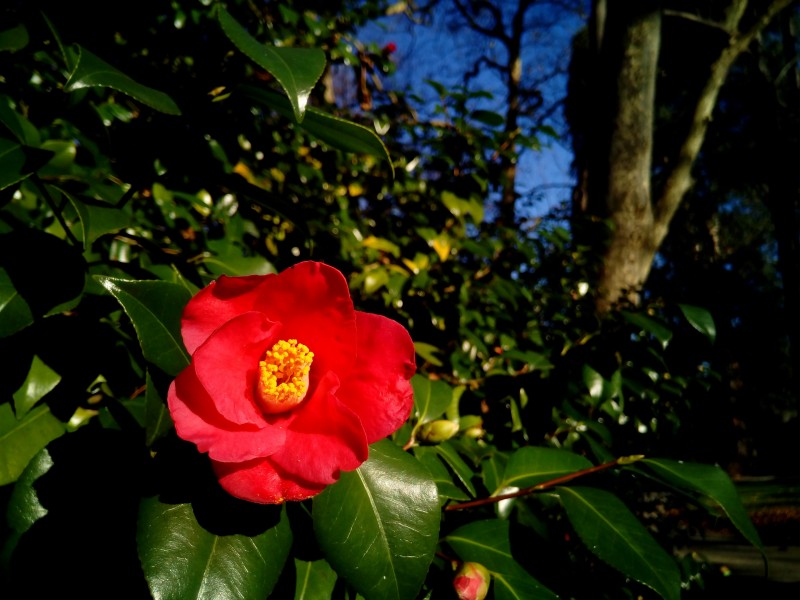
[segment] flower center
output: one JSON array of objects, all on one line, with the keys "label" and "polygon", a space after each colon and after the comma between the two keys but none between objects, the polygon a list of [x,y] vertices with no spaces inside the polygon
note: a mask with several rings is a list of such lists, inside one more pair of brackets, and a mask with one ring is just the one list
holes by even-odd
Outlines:
[{"label": "flower center", "polygon": [[279,341],[269,350],[265,354],[264,359],[259,362],[259,377],[257,385],[257,397],[264,412],[273,414],[288,411],[300,403],[305,397],[308,391],[310,368],[314,355],[308,347],[294,339]]}]

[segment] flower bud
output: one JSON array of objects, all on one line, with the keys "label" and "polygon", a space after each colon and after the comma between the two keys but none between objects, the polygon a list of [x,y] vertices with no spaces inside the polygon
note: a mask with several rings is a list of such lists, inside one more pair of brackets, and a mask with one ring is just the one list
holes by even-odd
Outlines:
[{"label": "flower bud", "polygon": [[458,423],[448,420],[441,419],[428,422],[421,426],[418,436],[420,440],[427,443],[436,444],[443,442],[453,437],[459,431],[459,427]]},{"label": "flower bud", "polygon": [[459,600],[483,600],[486,596],[488,592],[491,577],[489,572],[483,565],[473,562],[465,562],[458,571],[453,581],[454,587]]}]

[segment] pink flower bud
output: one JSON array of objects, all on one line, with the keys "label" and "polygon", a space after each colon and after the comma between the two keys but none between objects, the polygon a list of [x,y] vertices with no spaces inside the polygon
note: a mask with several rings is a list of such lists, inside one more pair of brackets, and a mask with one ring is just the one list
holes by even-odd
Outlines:
[{"label": "pink flower bud", "polygon": [[459,600],[483,600],[486,596],[488,592],[491,577],[489,572],[483,565],[473,562],[464,562],[456,575],[453,584]]}]

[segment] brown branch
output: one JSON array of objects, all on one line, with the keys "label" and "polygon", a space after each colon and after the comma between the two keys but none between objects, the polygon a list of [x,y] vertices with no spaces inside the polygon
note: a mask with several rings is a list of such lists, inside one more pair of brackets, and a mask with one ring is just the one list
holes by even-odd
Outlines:
[{"label": "brown branch", "polygon": [[619,465],[625,465],[642,459],[644,455],[633,455],[635,456],[621,457],[605,463],[581,470],[565,475],[513,492],[455,504],[447,505],[442,509],[446,511],[461,510],[496,503],[508,499],[524,496],[566,483],[578,478],[604,471]]},{"label": "brown branch", "polygon": [[[678,157],[667,177],[661,194],[654,206],[654,241],[657,245],[665,237],[671,220],[681,201],[692,184],[691,170],[702,146],[711,117],[721,88],[733,63],[749,46],[752,42],[769,24],[777,14],[794,2],[794,0],[773,0],[758,20],[745,33],[733,33],[728,44],[721,52],[716,61],[712,64],[710,73],[695,105],[689,129],[678,153]],[[734,31],[739,23],[730,23],[729,31]],[[736,19],[741,19],[741,10],[736,13]]]}]

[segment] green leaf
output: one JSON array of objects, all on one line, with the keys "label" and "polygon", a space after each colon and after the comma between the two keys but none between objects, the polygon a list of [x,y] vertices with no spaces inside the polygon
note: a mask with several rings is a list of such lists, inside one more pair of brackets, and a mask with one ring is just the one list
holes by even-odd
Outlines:
[{"label": "green leaf", "polygon": [[434,447],[418,446],[413,449],[414,455],[428,470],[437,487],[438,493],[441,499],[451,499],[461,501],[471,498],[453,482],[452,477],[439,456],[439,454]]},{"label": "green leaf", "polygon": [[440,349],[433,345],[423,342],[414,342],[415,353],[434,366],[442,366],[443,364],[441,360],[437,357],[435,353],[440,352]]},{"label": "green leaf", "polygon": [[627,311],[620,311],[623,317],[630,323],[642,330],[654,336],[661,344],[663,348],[666,348],[673,335],[671,330],[667,328],[664,324],[656,320],[641,314]]},{"label": "green leaf", "polygon": [[286,93],[290,102],[297,122],[302,122],[310,94],[325,69],[326,59],[323,51],[316,48],[293,48],[277,47],[263,44],[251,36],[221,5],[218,9],[218,18],[223,31],[239,50],[275,77]]},{"label": "green leaf", "polygon": [[144,357],[170,375],[175,376],[189,364],[189,357],[183,345],[180,330],[180,319],[184,308],[191,296],[187,289],[180,285],[162,281],[133,281],[100,276],[95,276],[97,281],[120,302],[133,324],[141,345]]},{"label": "green leaf", "polygon": [[435,419],[441,416],[449,406],[452,398],[452,388],[446,383],[440,380],[432,380],[419,374],[416,374],[412,377],[411,381],[414,392],[414,399],[415,415],[419,422],[423,422]]},{"label": "green leaf", "polygon": [[680,600],[680,575],[676,562],[655,540],[647,530],[616,496],[604,490],[584,487],[559,487],[558,493],[569,519],[582,542],[598,557],[627,576],[649,587],[668,600]]},{"label": "green leaf", "polygon": [[284,566],[292,541],[292,533],[284,509],[276,525],[254,536],[238,534],[217,535],[206,530],[198,522],[190,504],[166,504],[152,497],[141,500],[137,529],[137,543],[143,571],[154,600],[262,600],[267,597],[275,585]]},{"label": "green leaf", "polygon": [[498,520],[483,520],[469,523],[455,530],[444,538],[457,554],[461,560],[480,563],[491,572],[495,600],[554,600],[559,597],[539,582],[524,569],[512,556],[509,538],[509,522]]},{"label": "green leaf", "polygon": [[475,225],[482,223],[484,215],[483,207],[482,203],[472,199],[463,199],[448,191],[443,191],[441,198],[443,203],[448,210],[456,217],[463,220],[466,216],[470,216]]},{"label": "green leaf", "polygon": [[[311,134],[332,147],[347,152],[368,154],[388,161],[394,177],[394,167],[391,162],[391,158],[386,147],[374,131],[356,123],[335,117],[309,106],[300,126]],[[242,92],[248,97],[267,106],[285,118],[292,118],[292,109],[287,98],[278,94],[249,86],[242,86]]]},{"label": "green leaf", "polygon": [[149,447],[160,439],[173,428],[173,423],[167,405],[159,394],[153,381],[149,370],[146,376],[146,385],[144,411],[145,443]]},{"label": "green leaf", "polygon": [[103,87],[113,89],[125,94],[163,113],[174,115],[180,115],[181,111],[175,103],[167,94],[141,84],[135,81],[81,46],[74,44],[70,49],[75,59],[75,65],[63,89],[68,92],[91,87]]},{"label": "green leaf", "polygon": [[426,468],[387,439],[371,445],[369,459],[354,471],[343,473],[340,480],[313,499],[313,519],[318,541],[328,561],[338,573],[365,597],[395,600],[415,598],[424,580],[433,557],[438,535],[440,516],[437,489]]},{"label": "green leaf", "polygon": [[758,533],[749,517],[738,493],[731,479],[723,470],[716,466],[697,463],[691,463],[665,459],[643,459],[640,464],[645,465],[663,480],[676,487],[698,493],[711,499],[719,505],[734,525],[751,544],[763,552],[763,547]]},{"label": "green leaf", "polygon": [[77,197],[68,193],[63,190],[59,190],[69,201],[76,211],[80,220],[84,247],[89,247],[96,239],[105,234],[118,231],[127,227],[131,221],[131,216],[124,211],[111,206],[105,203]]},{"label": "green leaf", "polygon": [[61,376],[46,365],[38,356],[34,356],[28,374],[24,383],[13,395],[15,412],[18,418],[22,417],[30,411],[36,403],[54,388],[61,381]]},{"label": "green leaf", "polygon": [[472,112],[472,116],[474,119],[492,127],[500,127],[506,122],[503,116],[495,112],[480,109]]},{"label": "green leaf", "polygon": [[716,335],[716,328],[715,323],[711,314],[707,309],[691,305],[683,304],[679,304],[680,309],[690,325],[706,337],[710,342],[714,342]]},{"label": "green leaf", "polygon": [[295,558],[294,560],[296,571],[296,583],[294,600],[328,600],[332,597],[332,593],[337,579],[336,573],[325,560],[307,561],[300,560]]},{"label": "green leaf", "polygon": [[20,420],[15,417],[10,404],[0,404],[0,486],[16,481],[32,458],[50,442],[59,437],[65,432],[65,425],[55,417],[46,405],[41,406],[31,411]]},{"label": "green leaf", "polygon": [[468,491],[474,497],[476,494],[476,490],[472,481],[474,474],[473,470],[469,466],[461,457],[452,444],[452,439],[435,446],[436,451],[442,459],[453,471]]},{"label": "green leaf", "polygon": [[4,189],[22,180],[35,170],[26,166],[26,157],[20,144],[4,138],[0,138],[0,190]]},{"label": "green leaf", "polygon": [[537,485],[574,472],[590,468],[593,466],[591,462],[582,456],[570,451],[551,448],[529,446],[521,448],[511,454],[507,463],[501,480],[493,494],[497,494],[507,487],[516,487],[521,489]]},{"label": "green leaf", "polygon": [[0,267],[0,338],[6,337],[23,329],[33,323],[33,314],[28,304],[17,291],[7,273],[6,270]]},{"label": "green leaf", "polygon": [[15,52],[25,47],[29,41],[29,35],[27,29],[22,25],[18,25],[15,27],[1,31],[0,32],[0,51],[6,51]]},{"label": "green leaf", "polygon": [[47,450],[43,449],[34,456],[23,471],[14,486],[8,502],[6,514],[8,525],[12,532],[8,537],[2,550],[2,562],[7,565],[11,555],[20,537],[37,521],[46,515],[48,511],[44,508],[40,502],[34,486],[35,481],[53,466],[53,462]]}]

